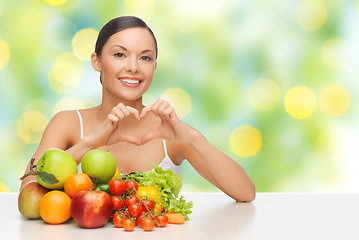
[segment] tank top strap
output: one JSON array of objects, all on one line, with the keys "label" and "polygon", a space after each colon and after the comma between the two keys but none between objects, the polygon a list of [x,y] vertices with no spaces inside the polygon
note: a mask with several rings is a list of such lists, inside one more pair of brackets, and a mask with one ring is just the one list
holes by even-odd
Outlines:
[{"label": "tank top strap", "polygon": [[81,141],[83,138],[83,122],[81,114],[76,108],[75,110],[77,113],[79,118],[80,124],[80,135],[81,139],[80,137]]},{"label": "tank top strap", "polygon": [[166,157],[168,157],[167,149],[166,144],[166,142],[164,138],[163,141],[163,145],[165,156]]}]

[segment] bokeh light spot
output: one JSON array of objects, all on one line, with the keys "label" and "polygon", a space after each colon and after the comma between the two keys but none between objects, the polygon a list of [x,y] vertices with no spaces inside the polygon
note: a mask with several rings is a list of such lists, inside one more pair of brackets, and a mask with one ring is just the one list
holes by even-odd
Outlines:
[{"label": "bokeh light spot", "polygon": [[345,40],[341,38],[334,38],[327,41],[326,41],[322,48],[321,57],[325,64],[329,67],[336,70],[341,69],[348,65],[351,59],[352,50],[349,43]]},{"label": "bokeh light spot", "polygon": [[90,28],[85,28],[87,29],[83,29],[76,33],[72,41],[72,47],[75,54],[79,58],[84,61],[90,61],[91,59],[91,55],[94,51],[95,49],[95,45],[98,34],[98,33],[99,32],[94,29]]},{"label": "bokeh light spot", "polygon": [[260,132],[254,127],[250,125],[244,125],[238,127],[231,133],[230,138],[230,146],[232,151],[236,154],[241,157],[250,157],[256,155],[261,148],[262,146],[262,137]]},{"label": "bokeh light spot", "polygon": [[17,153],[21,152],[27,145],[18,135],[16,129],[16,120],[11,119],[2,123],[0,126],[0,132],[2,133],[0,137],[0,151],[4,151],[10,154]]},{"label": "bokeh light spot", "polygon": [[55,114],[61,111],[66,110],[78,109],[82,109],[86,108],[85,104],[80,100],[76,98],[72,97],[67,97],[59,100],[56,104],[54,108],[54,114]]},{"label": "bokeh light spot", "polygon": [[24,111],[36,110],[37,111],[44,113],[48,113],[52,112],[52,107],[53,109],[52,103],[51,103],[45,99],[41,98],[36,98],[38,99],[35,99],[28,101],[24,107]]},{"label": "bokeh light spot", "polygon": [[50,70],[48,74],[48,79],[50,87],[56,92],[60,94],[64,94],[72,92],[78,85],[82,77],[84,70],[83,62],[71,53],[65,53],[58,56],[55,60],[53,65]]},{"label": "bokeh light spot", "polygon": [[58,6],[63,5],[69,1],[67,0],[45,0],[43,1],[49,5],[54,6]]},{"label": "bokeh light spot", "polygon": [[184,90],[180,88],[171,88],[163,92],[163,93],[161,97],[165,100],[167,100],[171,106],[175,109],[177,115],[180,119],[184,119],[190,112],[192,108],[192,101],[190,95]]},{"label": "bokeh light spot", "polygon": [[314,112],[317,106],[315,93],[312,90],[305,86],[297,86],[290,89],[285,96],[284,100],[285,108],[288,113],[288,114],[297,119],[302,119],[310,117]]},{"label": "bokeh light spot", "polygon": [[0,182],[0,192],[10,192],[9,188],[4,184],[5,183]]},{"label": "bokeh light spot", "polygon": [[43,131],[45,128],[48,120],[47,119],[44,114],[38,111],[27,111],[23,113],[23,116],[22,116],[25,121],[25,122],[30,130],[36,132],[43,132]]},{"label": "bokeh light spot", "polygon": [[22,116],[17,122],[17,132],[20,138],[24,141],[28,143],[38,143],[40,140],[43,132],[45,128],[48,121],[45,115],[42,113],[38,111],[33,110],[31,111],[25,111]]},{"label": "bokeh light spot", "polygon": [[0,38],[0,69],[2,69],[8,62],[10,58],[10,50],[8,45],[5,41]]},{"label": "bokeh light spot", "polygon": [[314,0],[306,0],[299,2],[299,3],[296,8],[296,18],[299,25],[304,29],[310,31],[314,31],[319,29],[324,25],[327,20],[327,10],[325,6],[322,2]]},{"label": "bokeh light spot", "polygon": [[124,9],[125,15],[130,15],[137,16],[146,21],[150,20],[154,15],[156,11],[156,1],[154,0],[125,0],[124,5]]},{"label": "bokeh light spot", "polygon": [[267,78],[261,78],[257,80],[250,86],[248,94],[249,94],[249,100],[252,106],[256,108],[258,110],[266,111],[267,110],[273,109],[278,103],[280,99],[280,89],[279,85],[272,80]]},{"label": "bokeh light spot", "polygon": [[351,101],[349,92],[343,87],[339,85],[331,85],[327,86],[320,92],[319,97],[319,106],[322,112],[327,115],[331,117],[337,117],[342,115],[345,114],[350,106]]}]

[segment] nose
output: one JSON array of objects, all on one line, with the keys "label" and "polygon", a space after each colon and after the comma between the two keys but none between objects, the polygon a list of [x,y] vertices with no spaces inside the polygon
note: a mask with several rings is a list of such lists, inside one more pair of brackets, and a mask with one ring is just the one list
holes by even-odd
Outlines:
[{"label": "nose", "polygon": [[128,62],[127,69],[128,72],[135,73],[138,71],[138,64],[137,59],[133,57],[134,58],[130,58]]}]

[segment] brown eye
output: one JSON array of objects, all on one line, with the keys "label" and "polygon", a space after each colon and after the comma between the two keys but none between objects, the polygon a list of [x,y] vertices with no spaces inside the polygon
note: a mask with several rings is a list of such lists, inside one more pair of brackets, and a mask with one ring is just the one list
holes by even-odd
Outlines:
[{"label": "brown eye", "polygon": [[123,53],[115,53],[114,56],[116,57],[120,57],[121,58],[125,56]]},{"label": "brown eye", "polygon": [[151,61],[153,59],[151,57],[147,56],[143,56],[142,55],[141,60],[147,61]]}]

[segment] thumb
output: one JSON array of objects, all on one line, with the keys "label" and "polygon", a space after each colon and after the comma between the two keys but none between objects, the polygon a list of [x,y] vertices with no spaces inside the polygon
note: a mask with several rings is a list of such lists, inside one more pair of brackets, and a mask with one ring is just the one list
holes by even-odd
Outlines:
[{"label": "thumb", "polygon": [[144,144],[154,139],[158,138],[162,138],[162,137],[159,131],[152,131],[154,132],[150,132],[144,135],[141,140],[141,144]]},{"label": "thumb", "polygon": [[135,137],[130,135],[125,134],[121,134],[116,136],[111,135],[110,140],[109,138],[108,145],[110,145],[119,142],[126,142],[139,146],[141,145],[141,139]]}]

